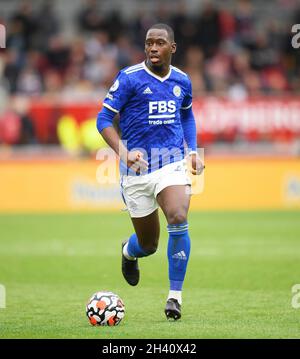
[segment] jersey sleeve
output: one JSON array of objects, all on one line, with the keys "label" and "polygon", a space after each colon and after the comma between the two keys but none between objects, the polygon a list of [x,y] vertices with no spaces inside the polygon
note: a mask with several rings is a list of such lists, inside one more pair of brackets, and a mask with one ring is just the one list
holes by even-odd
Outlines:
[{"label": "jersey sleeve", "polygon": [[113,84],[110,88],[103,102],[103,106],[116,113],[119,113],[130,98],[132,94],[132,90],[128,75],[120,71]]},{"label": "jersey sleeve", "polygon": [[187,84],[186,86],[185,95],[183,99],[182,104],[181,110],[185,110],[190,108],[192,105],[192,87],[190,78],[188,78]]}]

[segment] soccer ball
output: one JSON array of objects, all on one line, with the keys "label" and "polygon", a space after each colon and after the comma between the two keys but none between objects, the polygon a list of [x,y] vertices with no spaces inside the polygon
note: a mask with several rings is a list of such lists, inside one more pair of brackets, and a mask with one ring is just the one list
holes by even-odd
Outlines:
[{"label": "soccer ball", "polygon": [[96,326],[104,326],[106,325],[111,326],[115,326],[119,324],[123,318],[125,314],[125,307],[123,302],[121,298],[117,294],[110,292],[102,291],[94,293],[88,302],[86,306],[86,313],[91,325]]}]

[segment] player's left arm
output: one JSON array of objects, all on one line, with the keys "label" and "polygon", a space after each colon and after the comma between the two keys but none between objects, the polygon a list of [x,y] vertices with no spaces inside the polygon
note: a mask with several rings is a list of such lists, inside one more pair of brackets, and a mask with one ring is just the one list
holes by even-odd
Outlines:
[{"label": "player's left arm", "polygon": [[192,87],[191,82],[189,76],[186,85],[185,94],[184,98],[182,102],[181,113],[181,122],[184,134],[184,138],[186,143],[189,150],[188,157],[191,163],[191,173],[195,175],[200,175],[205,167],[202,162],[198,155],[197,150],[197,140],[196,125],[194,116],[192,108]]},{"label": "player's left arm", "polygon": [[191,163],[191,173],[195,175],[200,175],[204,168],[204,166],[197,152],[197,142],[196,125],[194,115],[192,110],[192,106],[188,107],[190,108],[181,109],[181,122],[184,134],[184,138],[186,143],[189,150],[188,156]]}]

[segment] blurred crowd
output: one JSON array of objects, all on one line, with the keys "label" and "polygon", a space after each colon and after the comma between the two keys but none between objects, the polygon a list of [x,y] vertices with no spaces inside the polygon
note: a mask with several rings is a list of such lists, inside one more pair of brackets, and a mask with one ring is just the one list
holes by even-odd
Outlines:
[{"label": "blurred crowd", "polygon": [[[179,66],[191,76],[194,88],[194,96],[211,94],[239,97],[263,94],[300,93],[300,74],[299,51],[295,51],[291,46],[291,25],[300,22],[300,11],[292,14],[290,24],[282,23],[277,19],[265,18],[263,27],[258,28],[255,9],[251,0],[239,0],[234,10],[218,7],[209,2],[204,3],[200,10],[192,16],[188,14],[184,0],[170,8],[162,4],[152,13],[142,12],[128,22],[117,12],[103,13],[100,1],[91,0],[84,2],[75,19],[77,30],[72,39],[65,38],[61,21],[53,2],[48,0],[43,3],[39,9],[32,9],[32,2],[22,2],[9,19],[7,33],[7,49],[1,52],[0,63],[1,85],[10,93],[21,93],[30,96],[37,96],[58,93],[63,97],[81,98],[105,92],[120,68],[142,61],[144,57],[143,47],[146,30],[154,23],[163,22],[170,24],[174,28],[178,51],[174,58],[174,64]],[[276,6],[285,5],[279,1]]]},{"label": "blurred crowd", "polygon": [[[174,64],[189,74],[192,80],[194,96],[215,95],[237,100],[253,96],[268,95],[300,95],[300,52],[291,47],[291,24],[300,23],[300,9],[292,12],[289,21],[281,21],[277,18],[267,18],[259,22],[257,11],[250,0],[237,0],[234,9],[222,6],[222,2],[204,2],[197,13],[188,14],[185,1],[176,2],[171,8],[162,3],[152,12],[139,11],[133,19],[127,20],[117,11],[106,12],[101,9],[101,1],[85,0],[74,19],[76,28],[72,36],[66,37],[62,21],[53,1],[46,0],[37,8],[32,6],[32,2],[22,1],[8,19],[0,19],[7,27],[6,49],[0,50],[0,107],[6,96],[18,94],[30,97],[56,98],[75,101],[84,100],[97,101],[102,99],[120,68],[144,61],[144,42],[146,30],[154,23],[161,22],[170,24],[174,29],[178,50],[174,57]],[[278,13],[285,5],[287,0],[277,0]],[[24,120],[24,125],[30,134],[29,122]]]}]

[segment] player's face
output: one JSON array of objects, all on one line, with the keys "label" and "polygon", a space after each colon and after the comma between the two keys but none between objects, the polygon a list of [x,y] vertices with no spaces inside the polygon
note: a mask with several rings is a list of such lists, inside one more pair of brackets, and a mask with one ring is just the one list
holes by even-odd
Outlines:
[{"label": "player's face", "polygon": [[145,43],[145,51],[148,63],[153,67],[159,67],[170,64],[172,55],[176,50],[176,44],[169,39],[167,31],[163,29],[150,29],[147,33]]}]

